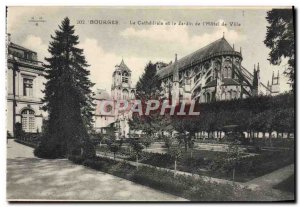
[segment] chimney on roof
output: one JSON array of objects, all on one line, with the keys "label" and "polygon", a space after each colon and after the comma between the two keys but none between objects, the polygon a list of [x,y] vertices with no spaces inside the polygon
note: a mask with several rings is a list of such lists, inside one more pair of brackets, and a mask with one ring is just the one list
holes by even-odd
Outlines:
[{"label": "chimney on roof", "polygon": [[235,47],[233,43],[233,50],[235,50]]},{"label": "chimney on roof", "polygon": [[223,32],[223,40],[225,37],[225,32]]},{"label": "chimney on roof", "polygon": [[177,62],[177,53],[175,53],[175,62]]}]

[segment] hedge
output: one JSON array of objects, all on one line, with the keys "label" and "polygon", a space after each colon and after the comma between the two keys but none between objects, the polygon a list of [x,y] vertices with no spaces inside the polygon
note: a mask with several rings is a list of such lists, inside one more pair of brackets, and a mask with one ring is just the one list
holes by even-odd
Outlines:
[{"label": "hedge", "polygon": [[206,103],[200,103],[195,105],[195,111],[200,112],[200,116],[171,116],[171,124],[177,131],[181,131],[182,127],[186,131],[193,133],[204,131],[208,132],[221,131],[225,131],[224,126],[234,125],[239,126],[234,130],[241,132],[263,132],[267,133],[275,131],[277,132],[294,133],[295,129],[294,122],[295,124],[295,115],[294,94],[284,94],[276,96],[259,96],[242,99],[221,101]]}]

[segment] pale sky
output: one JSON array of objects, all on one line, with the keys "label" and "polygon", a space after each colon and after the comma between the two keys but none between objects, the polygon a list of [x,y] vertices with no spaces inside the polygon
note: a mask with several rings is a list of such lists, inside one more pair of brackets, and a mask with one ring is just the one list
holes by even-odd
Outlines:
[{"label": "pale sky", "polygon": [[[54,34],[64,17],[68,16],[75,27],[75,34],[79,35],[80,47],[84,49],[84,53],[90,66],[91,80],[96,83],[95,87],[110,90],[112,79],[112,74],[115,65],[120,63],[123,58],[128,67],[132,70],[132,78],[134,85],[144,70],[145,65],[149,62],[163,61],[167,63],[174,60],[174,54],[177,53],[179,59],[222,37],[224,31],[226,40],[239,51],[241,46],[243,59],[242,65],[252,73],[254,64],[260,63],[261,81],[265,84],[270,80],[273,72],[280,71],[281,92],[288,90],[287,79],[282,74],[287,64],[283,63],[279,66],[269,65],[268,58],[269,49],[263,43],[266,33],[266,12],[272,9],[267,7],[257,8],[214,8],[185,8],[175,7],[171,8],[157,7],[129,7],[125,8],[117,7],[15,7],[9,7],[7,17],[7,32],[11,34],[12,42],[19,44],[37,52],[39,60],[43,61],[44,57],[50,56],[47,51],[50,36]],[[131,25],[130,21],[143,21],[180,22],[192,22],[192,26],[177,25],[173,26],[159,26]],[[118,20],[118,25],[89,24],[89,20]],[[196,26],[195,22],[225,22],[228,26]],[[41,18],[46,22],[40,22],[37,27],[30,19],[37,19]],[[237,22],[241,26],[230,26],[229,22]],[[85,24],[77,24],[77,20],[85,20]]]}]

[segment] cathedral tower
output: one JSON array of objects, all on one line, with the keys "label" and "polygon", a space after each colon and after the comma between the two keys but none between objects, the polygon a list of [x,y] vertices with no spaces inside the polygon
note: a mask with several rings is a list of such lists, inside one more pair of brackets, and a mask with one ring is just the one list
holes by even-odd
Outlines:
[{"label": "cathedral tower", "polygon": [[111,94],[113,99],[116,100],[123,100],[134,99],[134,95],[135,93],[134,89],[132,85],[131,76],[131,71],[126,64],[125,65],[123,58],[120,64],[115,66],[115,69],[112,76],[112,81],[113,81],[111,89]]}]

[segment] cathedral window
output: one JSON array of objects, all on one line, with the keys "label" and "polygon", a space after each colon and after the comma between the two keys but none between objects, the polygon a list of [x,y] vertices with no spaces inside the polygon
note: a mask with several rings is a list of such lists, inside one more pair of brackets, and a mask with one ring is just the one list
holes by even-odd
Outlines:
[{"label": "cathedral window", "polygon": [[190,73],[189,69],[188,71],[187,69],[185,73],[186,77],[189,77]]},{"label": "cathedral window", "polygon": [[228,77],[228,69],[229,68],[225,67],[223,73],[223,77],[226,78]]},{"label": "cathedral window", "polygon": [[206,96],[206,102],[210,102],[211,99],[210,94],[211,93],[207,93]]},{"label": "cathedral window", "polygon": [[228,68],[228,78],[231,78],[232,77],[231,68]]}]

